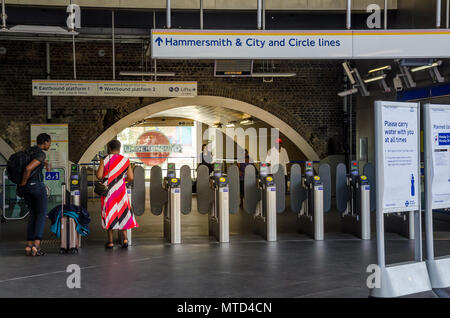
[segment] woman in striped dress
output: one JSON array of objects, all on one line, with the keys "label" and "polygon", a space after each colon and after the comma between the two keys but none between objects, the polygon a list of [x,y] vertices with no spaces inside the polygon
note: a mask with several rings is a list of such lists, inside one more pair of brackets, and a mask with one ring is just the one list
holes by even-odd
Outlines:
[{"label": "woman in striped dress", "polygon": [[123,240],[122,247],[127,249],[128,245],[127,230],[137,227],[139,227],[132,212],[127,192],[125,181],[133,181],[134,175],[129,160],[120,154],[121,143],[117,140],[113,140],[108,143],[108,155],[101,160],[97,173],[97,179],[107,182],[109,189],[107,196],[101,196],[102,220],[102,225],[108,234],[108,241],[105,245],[106,248],[111,248],[114,246],[113,241],[113,230],[121,230],[123,234]]}]

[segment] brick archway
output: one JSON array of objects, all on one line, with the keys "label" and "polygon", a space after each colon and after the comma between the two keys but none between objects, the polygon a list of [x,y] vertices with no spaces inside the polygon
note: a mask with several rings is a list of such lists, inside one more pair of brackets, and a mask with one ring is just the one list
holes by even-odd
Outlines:
[{"label": "brick archway", "polygon": [[103,132],[88,148],[80,158],[79,163],[88,163],[108,141],[113,138],[124,129],[130,126],[134,123],[145,118],[163,111],[185,106],[198,105],[222,107],[244,112],[267,123],[273,127],[279,128],[280,132],[292,141],[305,155],[310,160],[319,160],[320,157],[307,141],[294,129],[278,117],[267,111],[248,103],[234,99],[216,96],[198,96],[194,98],[177,98],[167,99],[142,107],[122,118]]}]

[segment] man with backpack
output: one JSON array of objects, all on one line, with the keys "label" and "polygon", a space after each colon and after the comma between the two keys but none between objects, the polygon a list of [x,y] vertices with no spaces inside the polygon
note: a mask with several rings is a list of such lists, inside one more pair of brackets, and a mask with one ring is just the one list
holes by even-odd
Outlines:
[{"label": "man with backpack", "polygon": [[30,211],[27,229],[27,244],[25,251],[27,256],[40,256],[45,254],[40,247],[44,228],[47,211],[47,194],[42,171],[44,166],[48,172],[50,169],[44,151],[48,151],[51,145],[51,136],[45,133],[37,135],[37,145],[12,155],[8,162],[8,166],[7,170],[9,179],[18,184],[17,193],[20,197],[23,197]]}]

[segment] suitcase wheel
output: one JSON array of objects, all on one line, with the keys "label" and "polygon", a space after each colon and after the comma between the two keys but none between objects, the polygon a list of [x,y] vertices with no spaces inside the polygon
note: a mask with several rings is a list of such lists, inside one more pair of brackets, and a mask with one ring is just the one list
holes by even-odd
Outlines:
[{"label": "suitcase wheel", "polygon": [[60,248],[60,254],[66,254],[67,252],[67,250],[63,248]]}]

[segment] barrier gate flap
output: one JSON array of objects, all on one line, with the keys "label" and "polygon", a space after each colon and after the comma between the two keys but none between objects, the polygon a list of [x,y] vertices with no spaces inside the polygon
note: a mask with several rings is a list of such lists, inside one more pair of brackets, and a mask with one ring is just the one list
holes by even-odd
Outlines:
[{"label": "barrier gate flap", "polygon": [[81,206],[87,210],[88,198],[88,178],[87,169],[86,167],[82,167],[80,171],[80,202]]},{"label": "barrier gate flap", "polygon": [[185,215],[190,213],[192,208],[192,189],[191,168],[187,165],[183,165],[180,170],[180,207],[181,213],[185,214]]},{"label": "barrier gate flap", "polygon": [[280,213],[284,212],[285,208],[286,185],[286,180],[284,172],[284,168],[281,164],[277,164],[272,171],[276,171],[273,174],[274,179],[276,187],[276,213]]},{"label": "barrier gate flap", "polygon": [[237,213],[237,212],[239,208],[240,198],[239,175],[239,169],[236,165],[232,165],[227,168],[227,174],[229,189],[229,213],[233,214]]},{"label": "barrier gate flap", "polygon": [[256,170],[254,165],[246,165],[244,173],[244,200],[243,205],[245,211],[251,214],[255,214],[258,201],[261,199],[261,191],[258,187],[256,179]]},{"label": "barrier gate flap", "polygon": [[325,164],[321,164],[319,167],[319,176],[322,182],[323,186],[323,206],[324,212],[328,212],[331,208],[331,172],[330,165],[326,163]]},{"label": "barrier gate flap", "polygon": [[363,174],[366,176],[370,186],[370,210],[371,212],[376,210],[376,177],[375,166],[371,163],[366,163],[363,169]]},{"label": "barrier gate flap", "polygon": [[134,214],[138,216],[143,215],[145,211],[145,172],[144,168],[140,166],[137,166],[133,168],[134,178],[131,198],[131,202],[133,209]]},{"label": "barrier gate flap", "polygon": [[159,215],[163,212],[163,208],[167,201],[167,192],[163,189],[162,184],[162,170],[160,166],[153,166],[151,169],[150,193],[150,201],[151,211],[153,215]]},{"label": "barrier gate flap", "polygon": [[347,209],[347,203],[350,198],[350,193],[349,188],[347,184],[347,172],[346,165],[343,163],[339,163],[336,168],[336,202],[337,210],[342,213]]},{"label": "barrier gate flap", "polygon": [[210,188],[209,183],[209,168],[205,165],[200,165],[197,170],[197,208],[200,214],[208,214],[211,209],[213,204],[214,198],[214,190]]},{"label": "barrier gate flap", "polygon": [[291,166],[290,181],[290,201],[291,211],[295,213],[299,213],[301,209],[302,203],[304,199],[302,195],[302,187],[303,189],[302,183],[302,179],[301,168],[299,164],[295,164]]}]

